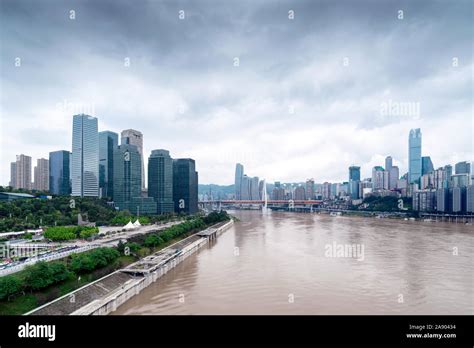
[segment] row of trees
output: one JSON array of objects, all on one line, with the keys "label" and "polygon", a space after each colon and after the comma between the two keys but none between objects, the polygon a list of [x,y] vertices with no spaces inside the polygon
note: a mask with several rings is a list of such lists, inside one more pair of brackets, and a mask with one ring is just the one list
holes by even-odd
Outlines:
[{"label": "row of trees", "polygon": [[[96,226],[109,225],[124,225],[130,221],[137,218],[127,211],[118,211],[108,204],[107,200],[93,197],[83,197],[55,196],[51,199],[20,199],[9,202],[0,202],[0,232],[19,231],[36,228],[44,226],[60,226],[77,225],[78,215],[80,213],[87,216],[90,221],[96,222]],[[139,218],[141,224],[145,224],[168,220],[173,216],[171,215],[158,215],[154,216],[143,216]],[[0,186],[0,192],[8,190]]]},{"label": "row of trees", "polygon": [[97,227],[83,226],[57,226],[53,227],[48,227],[44,233],[44,237],[51,240],[56,241],[61,241],[81,238],[86,239],[96,234],[98,234],[99,230]]},{"label": "row of trees", "polygon": [[[392,212],[404,210],[399,207],[399,202],[400,198],[391,196],[380,197],[374,196],[369,196],[363,200],[363,204],[365,204],[365,208],[362,210],[377,211]],[[404,197],[402,199],[403,203],[402,208],[411,210],[411,198]]]},{"label": "row of trees", "polygon": [[121,255],[116,249],[110,248],[99,248],[88,252],[73,255],[68,262],[47,262],[41,261],[33,265],[26,267],[25,270],[16,274],[5,276],[0,278],[0,300],[4,300],[24,292],[41,290],[55,284],[59,283],[83,273],[92,271],[96,269],[104,267],[114,262]]}]

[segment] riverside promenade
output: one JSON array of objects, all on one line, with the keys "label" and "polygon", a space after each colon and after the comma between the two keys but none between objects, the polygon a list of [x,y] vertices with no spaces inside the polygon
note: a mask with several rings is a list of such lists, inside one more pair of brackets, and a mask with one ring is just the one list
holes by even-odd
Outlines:
[{"label": "riverside promenade", "polygon": [[26,315],[106,315],[116,310],[119,306],[164,275],[187,257],[212,240],[216,239],[218,235],[232,226],[233,220],[218,223],[204,230],[190,236],[138,261],[84,286],[55,300],[45,304],[25,314]]}]

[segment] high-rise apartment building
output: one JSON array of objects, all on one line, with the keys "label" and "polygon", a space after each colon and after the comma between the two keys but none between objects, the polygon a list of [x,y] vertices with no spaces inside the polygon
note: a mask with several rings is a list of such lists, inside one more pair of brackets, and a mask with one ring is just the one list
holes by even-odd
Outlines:
[{"label": "high-rise apartment building", "polygon": [[42,158],[41,159],[37,159],[37,164],[34,169],[34,187],[32,187],[36,190],[43,191],[49,191],[49,160]]},{"label": "high-rise apartment building", "polygon": [[23,154],[16,156],[16,188],[28,189],[29,191],[32,187],[32,158]]},{"label": "high-rise apartment building", "polygon": [[98,121],[96,117],[80,114],[73,117],[72,152],[72,176],[72,196],[86,197],[85,196],[97,197],[99,192],[99,155],[98,132]]},{"label": "high-rise apartment building", "polygon": [[16,162],[11,162],[10,167],[10,179],[9,186],[13,188],[17,188],[16,179]]}]

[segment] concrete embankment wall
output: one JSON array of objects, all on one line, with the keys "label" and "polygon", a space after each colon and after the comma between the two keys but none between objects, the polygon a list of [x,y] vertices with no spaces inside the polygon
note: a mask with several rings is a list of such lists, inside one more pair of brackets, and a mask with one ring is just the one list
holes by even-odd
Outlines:
[{"label": "concrete embankment wall", "polygon": [[[189,243],[182,248],[182,252],[174,258],[170,260],[165,264],[161,266],[151,273],[144,275],[146,276],[133,277],[129,275],[130,279],[123,282],[117,287],[108,291],[97,299],[92,300],[83,306],[67,314],[76,315],[106,315],[116,310],[121,305],[134,296],[138,294],[144,289],[156,281],[172,269],[189,256],[198,250],[204,245],[208,243],[208,238],[203,237]],[[46,314],[45,311],[50,304],[53,305],[56,300],[26,314]],[[218,235],[229,228],[233,224],[233,220],[231,220],[216,229],[216,234]],[[82,288],[93,287],[97,281],[103,281],[108,277],[116,277],[119,270],[107,276]],[[193,235],[177,243],[182,243],[187,239],[191,240],[195,239],[195,235]],[[174,248],[172,245],[167,248]]]}]

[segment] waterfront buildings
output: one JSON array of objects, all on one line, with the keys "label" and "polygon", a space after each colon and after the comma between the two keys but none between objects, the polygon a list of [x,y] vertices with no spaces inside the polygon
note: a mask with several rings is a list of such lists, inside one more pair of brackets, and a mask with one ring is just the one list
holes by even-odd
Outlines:
[{"label": "waterfront buildings", "polygon": [[173,191],[174,211],[178,213],[196,214],[198,210],[198,174],[195,168],[195,160],[188,158],[183,158],[181,159],[173,159]]},{"label": "waterfront buildings", "polygon": [[63,150],[51,152],[49,154],[49,193],[57,195],[67,195],[71,194],[70,166],[71,156],[71,152]]},{"label": "waterfront buildings", "polygon": [[158,149],[152,151],[148,161],[148,197],[152,197],[157,204],[157,214],[170,213],[174,212],[173,192],[173,161],[168,151],[163,149]]},{"label": "waterfront buildings", "polygon": [[409,148],[408,159],[409,163],[408,180],[410,184],[414,183],[418,183],[422,173],[421,146],[422,148],[422,135],[421,131],[418,127],[417,129],[412,129],[409,134]]},{"label": "waterfront buildings", "polygon": [[388,179],[388,171],[384,170],[384,168],[380,166],[374,166],[372,172],[372,187],[374,191],[388,189],[389,180]]},{"label": "waterfront buildings", "polygon": [[414,191],[412,204],[414,210],[426,212],[431,212],[435,211],[436,203],[436,191],[434,190],[420,190],[415,192]]},{"label": "waterfront buildings", "polygon": [[37,159],[37,164],[34,169],[34,182],[33,189],[41,191],[48,191],[49,189],[49,161],[48,159],[40,158],[41,159]]},{"label": "waterfront buildings", "polygon": [[97,197],[99,192],[99,155],[98,132],[98,121],[96,117],[82,114],[78,115],[74,115],[73,120],[72,151],[72,196],[86,197],[85,196]]},{"label": "waterfront buildings", "polygon": [[299,186],[295,188],[294,195],[294,200],[305,200],[305,190],[303,186]]},{"label": "waterfront buildings", "polygon": [[306,180],[306,186],[305,191],[306,199],[309,200],[313,200],[315,197],[315,186],[314,179],[311,178]]},{"label": "waterfront buildings", "polygon": [[474,213],[474,185],[469,185],[466,190],[466,211],[469,213]]},{"label": "waterfront buildings", "polygon": [[242,164],[238,163],[236,164],[235,175],[235,183],[234,181],[235,187],[235,199],[237,200],[241,200],[241,188],[242,180],[244,173],[244,168]]},{"label": "waterfront buildings", "polygon": [[250,200],[251,198],[251,190],[250,186],[251,184],[250,180],[251,180],[245,173],[242,177],[240,191],[240,199],[243,200]]},{"label": "waterfront buildings", "polygon": [[145,190],[145,172],[144,168],[143,145],[143,135],[140,131],[132,129],[126,129],[128,130],[123,130],[121,133],[121,144],[128,144],[135,145],[137,148],[141,158],[142,168],[141,166],[142,180],[141,178],[142,186],[141,190]]},{"label": "waterfront buildings", "polygon": [[[108,131],[99,132],[99,197],[113,197],[113,172],[114,174],[113,166],[114,152],[118,145],[118,134],[114,132]],[[143,157],[140,158],[143,160]],[[143,171],[143,165],[142,168]],[[143,175],[142,178],[143,181]]]},{"label": "waterfront buildings", "polygon": [[250,200],[254,200],[257,201],[260,199],[259,184],[259,179],[258,177],[254,177],[250,179]]}]

